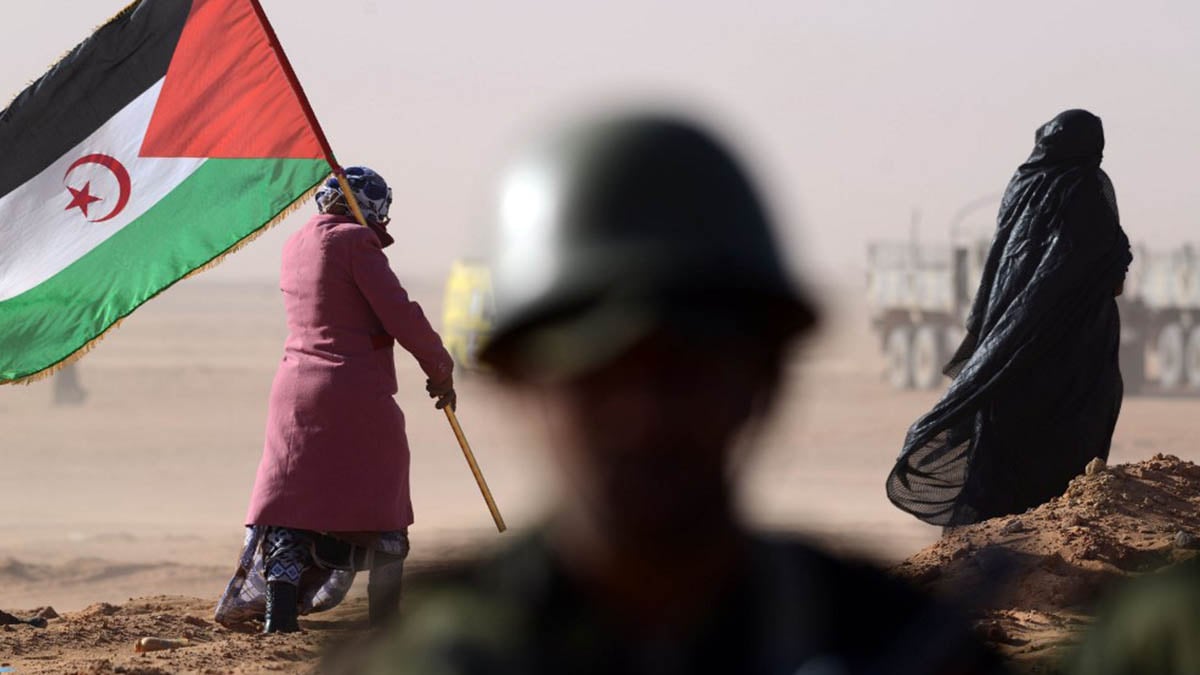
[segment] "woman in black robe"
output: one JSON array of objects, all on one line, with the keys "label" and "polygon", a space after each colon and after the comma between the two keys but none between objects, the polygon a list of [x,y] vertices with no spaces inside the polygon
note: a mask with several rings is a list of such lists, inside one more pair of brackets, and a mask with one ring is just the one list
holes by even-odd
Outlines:
[{"label": "woman in black robe", "polygon": [[955,379],[940,402],[910,428],[901,454],[887,481],[888,498],[898,507],[933,525],[959,525],[1024,511],[1060,494],[1093,457],[1107,458],[1123,392],[1118,360],[1120,326],[1115,296],[1120,295],[1131,256],[1128,239],[1120,227],[1114,191],[1106,174],[1100,168],[1104,140],[1101,120],[1085,110],[1064,111],[1037,131],[1035,150],[1010,181],[1001,204],[996,233],[966,327],[967,335],[945,371]]}]

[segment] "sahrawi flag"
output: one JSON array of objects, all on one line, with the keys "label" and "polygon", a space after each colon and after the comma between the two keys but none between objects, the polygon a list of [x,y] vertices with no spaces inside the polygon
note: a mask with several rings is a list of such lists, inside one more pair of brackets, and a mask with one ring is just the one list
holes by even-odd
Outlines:
[{"label": "sahrawi flag", "polygon": [[330,173],[333,156],[257,0],[141,0],[108,22],[20,95],[0,115],[0,383],[28,381],[79,354],[137,307],[189,274],[216,261],[273,222]]}]

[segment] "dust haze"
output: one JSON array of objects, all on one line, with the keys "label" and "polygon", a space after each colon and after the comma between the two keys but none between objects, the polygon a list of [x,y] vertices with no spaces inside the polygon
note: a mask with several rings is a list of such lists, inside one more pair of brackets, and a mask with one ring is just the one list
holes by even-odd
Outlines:
[{"label": "dust haze", "polygon": [[[1194,168],[1199,153],[1200,3],[958,2],[608,2],[407,3],[379,0],[263,0],[341,162],[371,164],[394,186],[392,266],[439,326],[441,286],[453,258],[486,255],[494,185],[504,162],[521,141],[564,115],[627,103],[685,107],[726,130],[762,179],[797,272],[826,288],[827,324],[792,369],[792,389],[775,422],[756,439],[763,453],[746,471],[747,507],[760,523],[807,530],[887,560],[898,560],[937,538],[937,532],[888,506],[882,484],[907,427],[937,397],[935,392],[894,392],[881,381],[882,362],[862,305],[866,242],[908,236],[915,209],[921,238],[940,242],[951,217],[964,203],[999,191],[1032,148],[1034,129],[1064,108],[1086,107],[1104,118],[1108,143],[1105,165],[1116,186],[1130,239],[1159,247],[1195,238],[1200,202]],[[311,212],[307,208],[216,268],[150,302],[80,363],[80,376],[90,398],[79,408],[53,408],[50,384],[0,388],[0,607],[79,606],[158,592],[216,598],[236,560],[244,511],[261,449],[267,395],[286,331],[276,285],[282,243]],[[414,558],[489,538],[490,520],[448,428],[426,400],[416,366],[402,354],[397,363],[413,452]],[[510,524],[530,526],[554,492],[525,419],[483,379],[467,377],[461,389],[462,420]],[[15,94],[118,8],[93,0],[5,3],[0,88]],[[1129,401],[1114,441],[1113,460],[1138,459],[1160,451],[1197,459],[1188,420],[1198,408],[1192,400]]]},{"label": "dust haze", "polygon": [[[1031,151],[1034,129],[1064,108],[1085,107],[1103,117],[1109,139],[1105,165],[1118,188],[1124,225],[1135,241],[1167,246],[1196,228],[1200,206],[1192,169],[1200,150],[1200,41],[1200,6],[1192,2],[1047,2],[965,3],[952,0],[837,2],[603,2],[409,3],[380,0],[263,0],[341,162],[372,164],[395,186],[394,220],[404,239],[391,255],[403,278],[439,279],[456,256],[485,254],[494,179],[517,143],[564,114],[627,102],[684,106],[728,129],[765,181],[794,260],[807,276],[861,278],[865,240],[908,235],[913,208],[921,212],[921,237],[937,241],[959,205],[1001,190],[1014,168]],[[6,5],[0,41],[5,47],[0,89],[16,93],[116,9],[91,0],[56,0]],[[299,221],[294,218],[205,278],[269,281],[275,277],[281,244]]]}]

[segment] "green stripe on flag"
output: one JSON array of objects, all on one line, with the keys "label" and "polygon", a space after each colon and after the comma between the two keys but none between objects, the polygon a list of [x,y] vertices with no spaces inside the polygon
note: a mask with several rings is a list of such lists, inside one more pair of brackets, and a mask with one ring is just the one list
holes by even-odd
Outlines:
[{"label": "green stripe on flag", "polygon": [[324,160],[236,159],[210,159],[150,210],[54,276],[22,294],[0,302],[0,382],[25,378],[62,362],[154,296],[188,274],[223,255],[248,236],[268,224],[298,198],[329,175],[330,168]]}]

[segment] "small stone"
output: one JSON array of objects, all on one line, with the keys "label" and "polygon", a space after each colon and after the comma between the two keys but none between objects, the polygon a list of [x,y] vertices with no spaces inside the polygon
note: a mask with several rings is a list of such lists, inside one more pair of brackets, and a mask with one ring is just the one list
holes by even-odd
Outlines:
[{"label": "small stone", "polygon": [[1085,468],[1085,474],[1089,476],[1100,474],[1105,470],[1106,466],[1105,460],[1099,457],[1097,457],[1088,462]]},{"label": "small stone", "polygon": [[1016,534],[1024,531],[1024,526],[1022,521],[1018,518],[1013,518],[1005,523],[1001,530],[1002,534]]},{"label": "small stone", "polygon": [[1181,530],[1176,532],[1173,538],[1173,544],[1175,548],[1186,549],[1195,547],[1196,543],[1196,537],[1187,532]]}]

